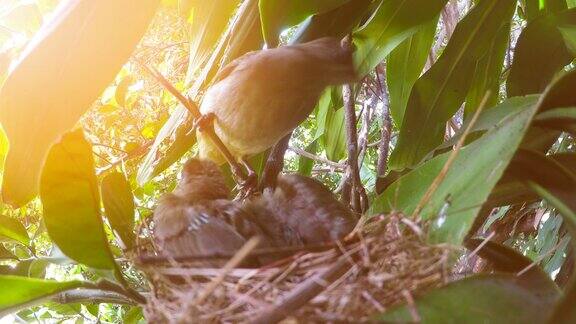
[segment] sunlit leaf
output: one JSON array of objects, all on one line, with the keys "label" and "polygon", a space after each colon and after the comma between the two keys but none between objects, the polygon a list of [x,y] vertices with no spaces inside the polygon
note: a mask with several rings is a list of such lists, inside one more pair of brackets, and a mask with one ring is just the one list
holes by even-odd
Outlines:
[{"label": "sunlit leaf", "polygon": [[70,281],[58,282],[54,281],[20,277],[16,276],[6,276],[0,275],[0,285],[3,289],[3,293],[0,296],[0,315],[5,315],[15,311],[19,308],[36,303],[40,302],[46,298],[61,292],[78,288],[82,286],[82,282],[76,281]]},{"label": "sunlit leaf", "polygon": [[388,86],[388,90],[390,103],[390,113],[397,127],[401,126],[405,110],[410,93],[414,84],[421,74],[429,55],[436,30],[438,19],[433,19],[425,25],[415,34],[407,39],[391,52],[387,60],[386,69],[386,81]]},{"label": "sunlit leaf", "polygon": [[411,167],[419,163],[433,148],[441,143],[445,132],[445,123],[460,107],[464,100],[469,89],[476,66],[476,62],[484,55],[495,37],[502,27],[508,24],[515,8],[516,0],[485,0],[475,5],[457,26],[446,48],[436,63],[415,83],[410,96],[406,112],[396,147],[392,153],[389,164],[391,168],[399,170]]},{"label": "sunlit leaf", "polygon": [[18,258],[4,246],[5,245],[0,244],[0,260],[7,260],[5,259],[12,260],[18,260]]},{"label": "sunlit leaf", "polygon": [[188,70],[187,74],[189,78],[188,82],[190,82],[198,69],[209,57],[214,46],[217,42],[223,32],[224,32],[233,12],[238,6],[239,0],[213,0],[209,1],[195,1],[192,6],[192,24],[190,33],[191,37],[190,42],[190,53]]},{"label": "sunlit leaf", "polygon": [[0,215],[0,238],[10,239],[21,243],[25,245],[29,245],[29,237],[25,227],[17,219],[2,215]]},{"label": "sunlit leaf", "polygon": [[10,150],[7,158],[2,188],[3,201],[18,207],[37,195],[39,174],[48,150],[61,134],[73,127],[81,116],[110,82],[126,61],[143,34],[157,7],[159,0],[103,0],[95,1],[71,0],[62,2],[53,14],[53,19],[42,27],[28,44],[15,68],[8,77],[0,93],[0,121],[10,140]]},{"label": "sunlit leaf", "polygon": [[124,78],[120,82],[116,88],[115,97],[116,102],[122,107],[125,107],[126,103],[126,98],[128,91],[129,86],[134,82],[133,78],[130,76],[128,76]]},{"label": "sunlit leaf", "polygon": [[368,24],[358,31],[354,33],[354,42],[356,49],[354,57],[359,75],[363,76],[371,71],[393,50],[406,39],[416,33],[421,26],[430,23],[430,21],[436,18],[442,8],[446,5],[447,0],[416,0],[412,1],[398,0],[389,0],[382,3]]},{"label": "sunlit leaf", "polygon": [[91,146],[87,143],[81,130],[77,130],[63,136],[60,142],[54,145],[49,152],[41,177],[40,194],[43,206],[44,218],[48,234],[52,240],[67,256],[76,261],[98,269],[115,269],[115,262],[109,249],[100,212],[100,199],[97,180],[95,174]]},{"label": "sunlit leaf", "polygon": [[124,174],[116,171],[106,175],[102,181],[101,186],[102,199],[106,213],[107,218],[113,231],[119,236],[125,248],[130,249],[134,246],[135,242],[134,227],[135,208],[134,199],[131,188]]}]

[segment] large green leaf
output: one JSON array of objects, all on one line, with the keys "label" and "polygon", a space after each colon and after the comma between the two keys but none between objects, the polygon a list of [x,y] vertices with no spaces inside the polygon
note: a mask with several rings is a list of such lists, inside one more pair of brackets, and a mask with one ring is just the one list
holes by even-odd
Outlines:
[{"label": "large green leaf", "polygon": [[21,243],[25,245],[29,245],[29,237],[25,227],[17,219],[2,215],[0,215],[0,238],[10,239]]},{"label": "large green leaf", "polygon": [[107,218],[113,231],[117,234],[126,248],[131,249],[135,243],[134,227],[135,223],[135,210],[134,199],[130,185],[123,173],[117,172],[112,172],[104,177],[101,184],[102,199],[106,213]]},{"label": "large green leaf", "polygon": [[18,207],[37,195],[39,174],[50,146],[65,132],[72,128],[83,114],[111,81],[126,61],[141,38],[156,10],[159,0],[102,0],[96,1],[72,0],[63,2],[52,15],[53,20],[44,25],[28,44],[20,59],[6,80],[0,94],[0,121],[10,141],[10,150],[7,157],[2,188],[3,201]]},{"label": "large green leaf", "polygon": [[355,60],[359,75],[364,76],[375,68],[388,54],[409,37],[416,33],[420,27],[428,23],[437,17],[437,16],[448,0],[415,0],[411,1],[401,0],[387,0],[382,3],[367,25],[358,31],[354,33],[354,42],[356,46]]},{"label": "large green leaf", "polygon": [[493,39],[486,54],[477,62],[474,77],[466,98],[466,102],[464,112],[465,116],[472,116],[473,113],[479,106],[487,92],[490,91],[490,97],[486,103],[486,107],[491,107],[497,104],[499,95],[501,74],[504,64],[504,60],[510,37],[510,24],[505,24]]},{"label": "large green leaf", "polygon": [[377,318],[381,320],[399,322],[409,322],[414,320],[411,316],[411,310],[415,310],[420,317],[420,323],[541,323],[548,319],[555,302],[558,300],[559,294],[549,294],[555,288],[547,284],[527,282],[514,274],[481,274],[450,283],[445,286],[431,291],[415,299],[415,306],[401,306],[393,308]]},{"label": "large green leaf", "polygon": [[464,100],[469,88],[477,63],[489,48],[491,43],[503,26],[507,25],[515,8],[516,0],[486,0],[478,3],[457,26],[446,48],[438,60],[415,84],[410,97],[397,145],[390,158],[390,167],[397,170],[413,166],[420,162],[433,148],[441,143],[445,132],[445,123],[457,110]]},{"label": "large green leaf", "polygon": [[2,287],[2,294],[0,294],[0,316],[6,315],[20,308],[38,303],[44,299],[64,291],[71,290],[82,287],[83,283],[79,281],[75,281],[59,282],[55,281],[4,275],[0,275],[0,287]]},{"label": "large green leaf", "polygon": [[346,143],[345,120],[345,114],[344,110],[341,106],[340,109],[334,110],[332,107],[328,110],[326,126],[325,132],[323,137],[327,158],[332,161],[338,162],[346,156]]},{"label": "large green leaf", "polygon": [[[314,164],[314,160],[312,160],[306,157],[300,156],[299,155],[298,162],[298,173],[306,176],[310,176],[311,175]],[[312,154],[315,154],[317,150],[318,146],[318,142],[319,141],[315,140],[313,142],[306,147],[305,151]]]},{"label": "large green leaf", "polygon": [[[508,96],[515,96],[542,92],[548,84],[561,69],[572,61],[573,57],[566,45],[563,36],[558,27],[559,22],[562,21],[565,33],[576,31],[576,9],[570,9],[557,14],[550,13],[539,17],[528,24],[519,37],[514,54],[514,60],[510,70],[507,82],[507,88]],[[572,22],[573,25],[566,24]]]},{"label": "large green leaf", "polygon": [[63,136],[60,142],[54,145],[49,152],[41,177],[40,194],[43,206],[44,220],[50,238],[67,256],[76,261],[97,269],[115,269],[115,263],[107,241],[100,212],[100,200],[97,180],[95,175],[93,158],[90,144],[86,141],[81,130],[77,130]]},{"label": "large green leaf", "polygon": [[285,28],[293,26],[301,22],[308,17],[312,15],[326,12],[334,9],[351,0],[260,0],[259,4],[262,28],[262,32],[265,40],[269,47],[274,47],[278,45],[280,32]]},{"label": "large green leaf", "polygon": [[390,112],[395,124],[399,128],[401,126],[405,110],[413,85],[420,76],[427,60],[434,40],[438,19],[433,19],[428,23],[423,25],[417,33],[407,39],[391,52],[387,60],[386,67],[386,80],[388,87],[390,106]]},{"label": "large green leaf", "polygon": [[[513,113],[504,118],[481,137],[462,149],[444,179],[422,211],[420,216],[424,219],[435,219],[431,231],[431,236],[436,240],[459,244],[472,224],[481,207],[500,178],[520,143],[538,106],[534,105],[522,110],[512,109]],[[376,198],[372,206],[372,212],[377,213],[389,211],[395,209],[411,214],[429,186],[443,167],[451,151],[431,159],[393,183],[383,194]],[[523,100],[517,100],[517,104],[524,105]]]}]

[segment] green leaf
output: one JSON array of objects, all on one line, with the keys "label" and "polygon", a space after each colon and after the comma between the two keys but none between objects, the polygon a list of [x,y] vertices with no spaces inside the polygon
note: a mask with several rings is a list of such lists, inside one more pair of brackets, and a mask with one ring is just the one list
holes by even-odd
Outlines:
[{"label": "green leaf", "polygon": [[[559,294],[550,294],[554,287],[537,283],[523,282],[521,277],[511,274],[481,274],[450,283],[445,286],[431,291],[416,299],[414,309],[421,319],[420,323],[543,323],[549,317],[554,304],[558,300]],[[400,306],[393,308],[384,314],[379,316],[379,320],[399,322],[409,322],[414,320],[411,316],[411,306]]]},{"label": "green leaf", "polygon": [[359,76],[363,76],[372,71],[392,51],[400,44],[409,37],[416,33],[420,27],[435,19],[448,0],[415,0],[411,1],[401,0],[389,0],[383,2],[369,22],[360,30],[354,33],[354,41],[356,48],[354,56]]},{"label": "green leaf", "polygon": [[500,80],[510,36],[510,24],[505,24],[500,30],[492,41],[485,55],[477,62],[474,77],[466,98],[466,102],[464,112],[464,116],[472,116],[474,112],[478,108],[487,92],[490,91],[490,97],[486,103],[486,107],[492,107],[497,104],[500,90]]},{"label": "green leaf", "polygon": [[[449,242],[460,244],[468,231],[481,207],[500,178],[514,154],[528,128],[537,107],[535,105],[523,110],[512,109],[513,113],[503,119],[477,140],[462,148],[443,181],[434,193],[420,215],[424,219],[434,219],[430,234],[435,241]],[[383,194],[376,198],[371,208],[371,213],[380,213],[395,209],[407,214],[411,214],[429,186],[443,167],[451,151],[431,159],[399,179],[386,189]],[[520,99],[517,104],[524,104]]]},{"label": "green leaf", "polygon": [[0,315],[4,316],[21,308],[38,303],[47,298],[64,291],[71,290],[82,287],[83,283],[79,281],[58,282],[49,280],[45,280],[12,276],[0,275],[0,286],[4,289],[0,296]]},{"label": "green leaf", "polygon": [[567,9],[567,5],[566,0],[523,0],[525,3],[525,5],[527,20],[530,21],[540,16],[549,12],[555,12]]},{"label": "green leaf", "polygon": [[30,242],[30,240],[26,229],[22,223],[16,219],[6,216],[0,214],[0,238],[4,238],[13,240],[21,243],[27,246]]},{"label": "green leaf", "polygon": [[0,261],[3,260],[18,260],[18,257],[16,256],[5,247],[4,245],[0,244]]},{"label": "green leaf", "polygon": [[58,140],[59,136],[73,127],[82,115],[98,97],[127,60],[144,33],[156,10],[159,0],[108,0],[90,1],[72,0],[61,4],[56,12],[52,13],[53,19],[42,27],[29,42],[20,59],[6,80],[0,92],[0,121],[10,141],[10,149],[6,162],[2,188],[3,201],[14,206],[20,206],[32,199],[38,192],[38,177],[50,146]]},{"label": "green leaf", "polygon": [[346,156],[346,141],[344,108],[340,107],[340,109],[334,110],[334,108],[329,108],[327,115],[325,132],[323,138],[323,140],[327,158],[332,161],[338,162]]},{"label": "green leaf", "polygon": [[67,256],[76,261],[98,269],[115,269],[116,265],[108,245],[100,212],[100,200],[97,181],[94,170],[94,163],[90,144],[85,139],[81,130],[77,130],[63,136],[60,142],[54,145],[49,152],[41,177],[40,194],[43,206],[44,220],[50,238]]},{"label": "green leaf", "polygon": [[567,23],[576,24],[576,9],[570,9],[557,14],[546,14],[530,22],[522,32],[518,40],[514,53],[514,60],[510,70],[507,82],[507,90],[508,96],[515,96],[528,94],[541,93],[556,74],[565,66],[571,62],[573,57],[566,46],[563,36],[558,27],[559,22],[562,21],[565,27],[566,32],[573,31],[576,26],[570,27]]},{"label": "green leaf", "polygon": [[101,184],[102,199],[106,213],[107,218],[113,231],[118,235],[126,249],[131,249],[135,243],[134,227],[135,223],[135,210],[134,199],[130,185],[123,173],[117,172],[112,172],[105,176]]},{"label": "green leaf", "polygon": [[281,31],[285,28],[293,26],[301,22],[309,16],[326,12],[334,9],[351,0],[260,0],[259,5],[263,35],[265,40],[269,47],[276,47],[278,44],[278,38]]},{"label": "green leaf", "polygon": [[354,0],[346,3],[330,11],[323,13],[314,15],[304,21],[298,28],[294,35],[290,40],[291,44],[307,42],[319,38],[328,36],[342,38],[348,34],[361,22],[364,17],[374,9],[375,5],[378,1],[366,0]]},{"label": "green leaf", "polygon": [[[310,176],[314,165],[314,160],[301,156],[299,156],[298,159],[298,173],[302,175]],[[306,147],[305,151],[312,154],[315,154],[317,150],[318,146],[318,141],[316,140],[310,144]]]},{"label": "green leaf", "polygon": [[494,38],[504,25],[508,24],[514,10],[516,1],[510,0],[486,0],[478,3],[461,21],[457,26],[446,48],[438,60],[415,84],[409,99],[405,117],[400,132],[397,145],[390,158],[390,167],[397,170],[412,167],[421,161],[433,148],[441,143],[445,132],[445,123],[460,107],[469,89],[476,66],[476,62],[482,58]]},{"label": "green leaf", "polygon": [[387,60],[386,69],[386,79],[388,87],[390,106],[390,113],[397,127],[401,127],[405,110],[413,85],[420,76],[427,61],[434,38],[438,21],[438,18],[432,20],[421,28],[417,33],[407,39],[391,52]]}]

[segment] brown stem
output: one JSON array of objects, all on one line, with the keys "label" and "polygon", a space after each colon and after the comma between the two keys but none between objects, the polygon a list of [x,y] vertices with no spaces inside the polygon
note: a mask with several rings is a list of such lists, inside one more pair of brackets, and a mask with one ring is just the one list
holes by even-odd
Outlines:
[{"label": "brown stem", "polygon": [[[387,171],[388,167],[387,162],[389,153],[391,136],[392,128],[392,124],[389,107],[388,94],[387,87],[385,82],[379,82],[379,86],[380,96],[383,100],[382,119],[382,124],[381,139],[379,145],[379,150],[377,164],[377,177],[384,177]],[[377,68],[376,72],[378,76],[380,74],[384,75],[386,71],[382,71]]]}]

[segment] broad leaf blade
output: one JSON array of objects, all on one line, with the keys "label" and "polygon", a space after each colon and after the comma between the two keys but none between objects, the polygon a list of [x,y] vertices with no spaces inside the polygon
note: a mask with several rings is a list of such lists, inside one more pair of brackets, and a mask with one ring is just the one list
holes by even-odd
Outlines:
[{"label": "broad leaf blade", "polygon": [[0,238],[4,238],[13,240],[21,243],[28,246],[30,240],[27,231],[23,224],[16,219],[6,216],[0,214]]},{"label": "broad leaf blade", "polygon": [[390,103],[390,113],[397,127],[401,127],[405,110],[413,85],[420,76],[427,60],[435,35],[438,19],[433,19],[421,28],[417,33],[407,39],[394,50],[390,54],[387,60],[386,69],[386,81],[388,86],[388,90]]},{"label": "broad leaf blade", "polygon": [[[514,54],[514,60],[510,70],[507,82],[507,90],[508,96],[516,96],[528,94],[541,93],[553,78],[561,69],[572,61],[573,56],[567,48],[562,34],[558,28],[559,21],[576,23],[576,9],[571,9],[558,14],[548,14],[541,16],[529,23],[520,36],[518,40]],[[571,29],[568,25],[566,31],[576,30],[573,25]]]},{"label": "broad leaf blade", "polygon": [[[439,186],[420,216],[424,219],[436,219],[431,231],[431,235],[434,240],[459,244],[467,233],[481,207],[500,178],[514,154],[524,135],[536,110],[536,104],[526,109],[517,111],[506,117],[481,137],[461,150],[443,182]],[[408,214],[412,213],[426,190],[443,167],[451,151],[438,156],[426,162],[392,184],[386,191],[375,200],[372,207],[373,212],[384,212],[394,209],[402,211]],[[517,102],[522,105],[522,100]]]},{"label": "broad leaf blade", "polygon": [[37,194],[39,174],[48,150],[61,134],[72,128],[81,116],[112,80],[125,62],[144,33],[158,5],[159,0],[102,0],[96,1],[72,0],[63,2],[53,14],[53,20],[43,26],[30,42],[15,67],[6,80],[0,94],[0,121],[10,141],[10,150],[7,158],[2,189],[3,201],[18,207],[27,202]]},{"label": "broad leaf blade", "polygon": [[477,62],[485,53],[493,39],[504,25],[508,24],[514,10],[516,1],[510,0],[486,0],[478,3],[457,26],[445,50],[438,60],[415,84],[410,97],[397,145],[390,158],[390,167],[397,170],[412,167],[421,161],[433,148],[441,143],[445,130],[445,123],[460,107],[469,89]]},{"label": "broad leaf blade", "polygon": [[43,206],[44,220],[50,238],[67,256],[76,261],[98,269],[115,269],[115,262],[109,248],[100,213],[100,200],[97,181],[95,174],[91,146],[87,143],[81,130],[65,134],[60,142],[54,145],[49,152],[41,177],[40,194]]},{"label": "broad leaf blade", "polygon": [[0,285],[4,291],[0,295],[0,315],[5,315],[18,309],[42,300],[61,292],[74,289],[81,287],[84,283],[77,281],[73,281],[61,282],[29,278],[14,276],[0,275]]},{"label": "broad leaf blade", "polygon": [[106,213],[107,218],[113,231],[117,234],[122,241],[124,248],[131,249],[135,243],[134,227],[135,223],[135,210],[134,199],[130,185],[123,173],[117,172],[113,172],[105,176],[106,177],[102,180],[101,187],[102,199]]},{"label": "broad leaf blade", "polygon": [[[451,283],[441,288],[435,289],[416,299],[415,303],[416,311],[421,318],[420,323],[542,323],[549,317],[552,307],[559,297],[558,293],[546,298],[541,297],[544,291],[546,295],[555,288],[539,283],[533,285],[527,284],[514,274],[486,274],[474,276]],[[410,306],[400,306],[392,309],[386,313],[378,317],[379,320],[409,322],[415,320],[411,317]]]},{"label": "broad leaf blade", "polygon": [[427,24],[437,16],[448,0],[416,0],[412,1],[400,0],[389,0],[382,3],[368,24],[358,31],[354,33],[354,42],[356,46],[355,60],[359,76],[364,76],[375,68],[392,51],[400,44],[409,37],[416,33],[421,26]]}]

